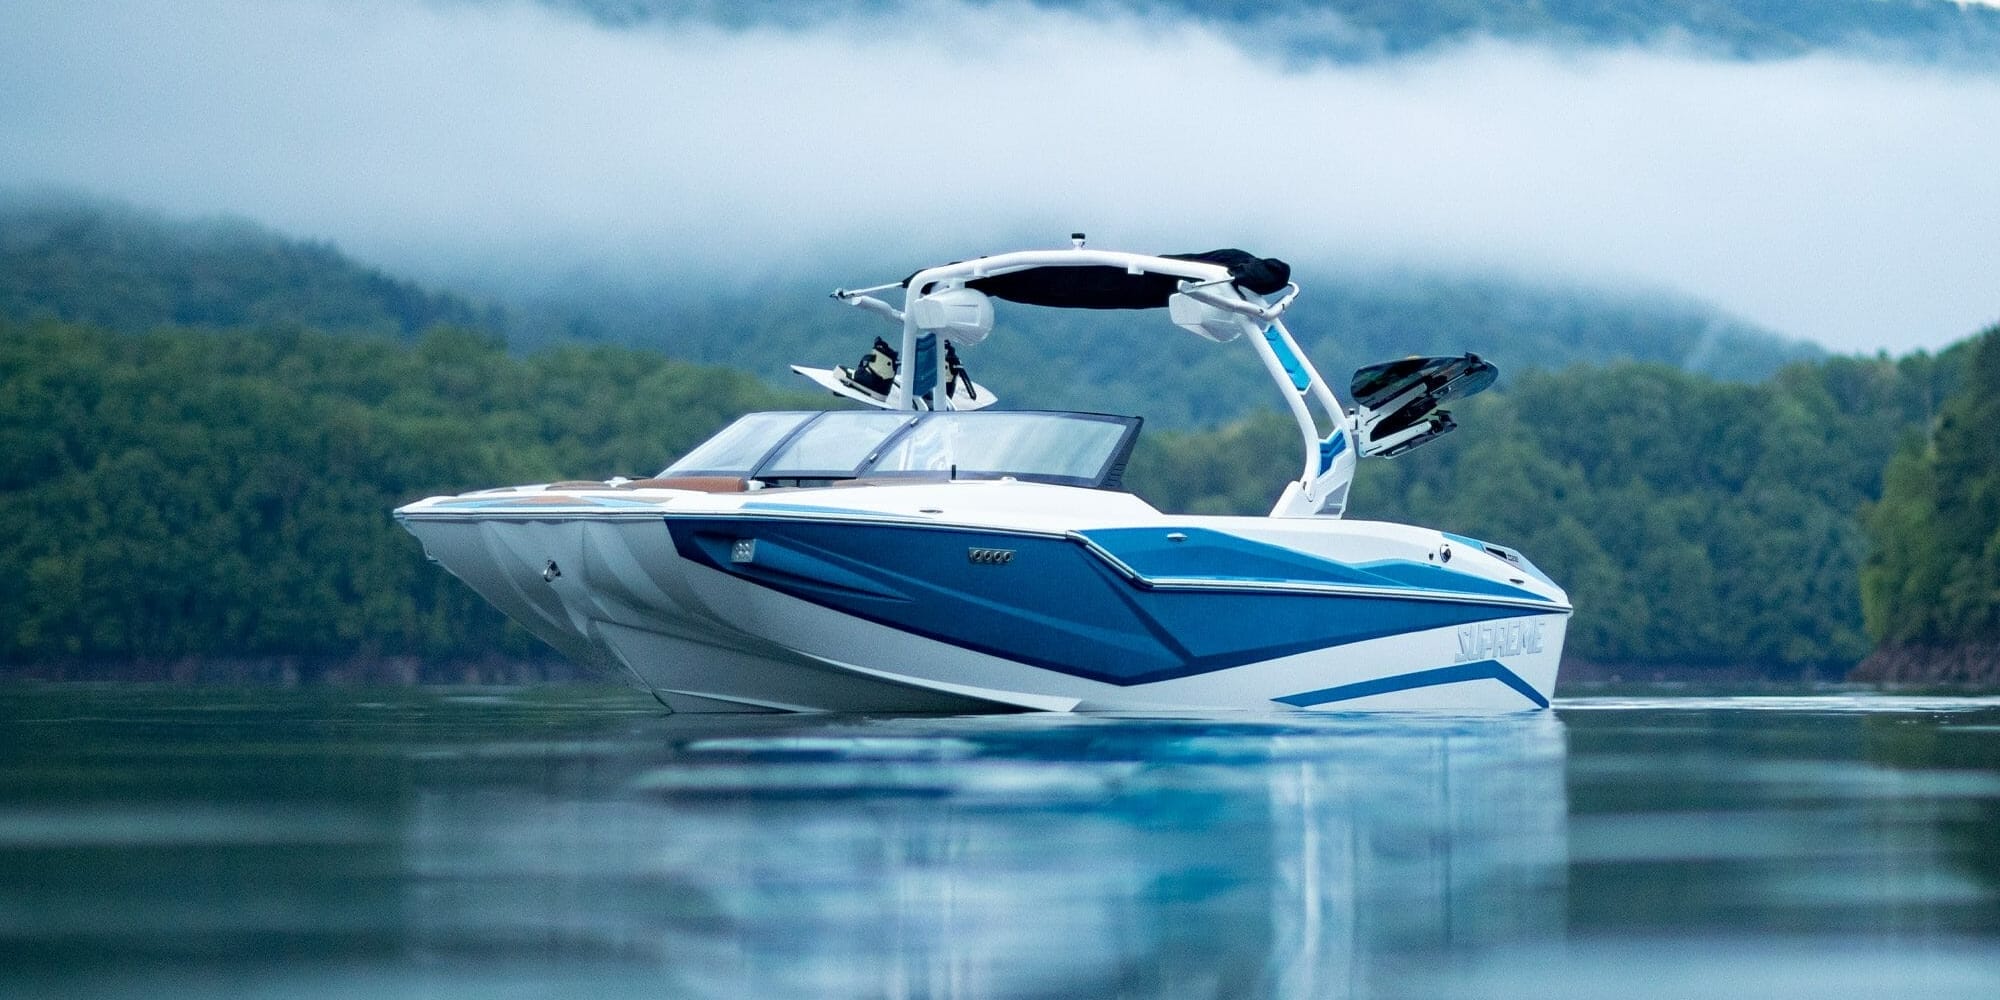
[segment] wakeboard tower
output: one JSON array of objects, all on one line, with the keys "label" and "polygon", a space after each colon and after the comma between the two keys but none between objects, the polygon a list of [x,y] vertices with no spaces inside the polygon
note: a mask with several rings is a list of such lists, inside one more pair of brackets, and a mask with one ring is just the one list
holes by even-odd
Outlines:
[{"label": "wakeboard tower", "polygon": [[[982,409],[998,401],[993,391],[972,381],[956,350],[983,342],[993,327],[993,299],[1057,308],[1108,309],[1168,309],[1173,323],[1216,342],[1230,342],[1250,333],[1270,373],[1286,391],[1305,439],[1307,456],[1303,474],[1273,512],[1333,516],[1343,513],[1356,457],[1390,458],[1404,454],[1457,429],[1445,404],[1477,394],[1496,383],[1498,368],[1476,355],[1411,357],[1365,366],[1355,372],[1350,387],[1355,407],[1345,410],[1332,395],[1280,319],[1298,290],[1286,262],[1231,248],[1153,258],[1223,268],[1227,279],[1202,281],[1129,265],[1062,262],[975,270],[971,277],[935,279],[912,288],[922,271],[898,283],[857,290],[835,290],[833,297],[884,317],[906,328],[901,351],[879,337],[854,368],[791,366],[793,371],[838,396],[884,409]],[[912,355],[923,389],[916,394],[902,391],[900,358]],[[872,294],[896,288],[914,296],[907,314]],[[948,387],[942,404],[933,398],[940,379]],[[1074,233],[1072,250],[1084,250],[1084,234]]]}]

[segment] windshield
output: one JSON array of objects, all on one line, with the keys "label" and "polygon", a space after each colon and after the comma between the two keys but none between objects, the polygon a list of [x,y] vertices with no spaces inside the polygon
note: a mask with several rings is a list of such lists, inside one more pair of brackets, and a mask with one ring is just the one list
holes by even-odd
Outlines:
[{"label": "windshield", "polygon": [[768,412],[745,415],[665,469],[660,476],[729,474],[748,477],[777,446],[784,442],[799,426],[819,415],[811,412]]},{"label": "windshield", "polygon": [[769,477],[849,476],[891,435],[912,419],[913,413],[883,411],[861,412],[845,411],[826,415],[792,437],[777,454],[760,468],[760,475]]},{"label": "windshield", "polygon": [[823,413],[763,413],[744,416],[670,466],[661,475],[733,475],[782,486],[817,485],[865,476],[1005,477],[1104,488],[1122,488],[1121,473],[1140,425],[1139,418],[1073,413],[1022,411],[993,412],[834,411]]},{"label": "windshield", "polygon": [[1097,480],[1128,430],[1127,425],[1109,420],[1040,413],[939,414],[948,419],[923,420],[887,447],[869,469],[870,473],[953,472],[962,476],[1025,476],[1066,481]]}]

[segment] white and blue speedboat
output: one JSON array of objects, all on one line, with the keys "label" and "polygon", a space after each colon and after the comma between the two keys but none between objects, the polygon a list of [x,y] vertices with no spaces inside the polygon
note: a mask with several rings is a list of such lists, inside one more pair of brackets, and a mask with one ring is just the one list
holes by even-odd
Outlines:
[{"label": "white and blue speedboat", "polygon": [[[428,498],[395,511],[434,559],[566,656],[629,677],[676,711],[894,711],[1248,709],[1536,709],[1549,705],[1571,608],[1564,591],[1516,551],[1424,527],[1343,518],[1357,458],[1398,454],[1453,429],[1443,404],[1491,385],[1495,369],[1475,356],[1407,359],[1362,369],[1344,409],[1280,319],[1298,291],[1284,263],[1234,251],[1161,257],[1087,249],[1078,237],[1070,249],[1010,253],[931,267],[895,284],[834,295],[898,325],[901,345],[880,341],[855,369],[798,369],[804,376],[874,409],[747,414],[651,479],[553,483]],[[1280,389],[1302,433],[1302,470],[1266,517],[1196,516],[1163,512],[1123,489],[1122,475],[1141,425],[1138,417],[993,409],[994,392],[968,378],[958,357],[992,330],[993,298],[1047,306],[1163,310],[1174,324],[1218,343],[1246,342]],[[900,307],[875,295],[900,290]]]}]

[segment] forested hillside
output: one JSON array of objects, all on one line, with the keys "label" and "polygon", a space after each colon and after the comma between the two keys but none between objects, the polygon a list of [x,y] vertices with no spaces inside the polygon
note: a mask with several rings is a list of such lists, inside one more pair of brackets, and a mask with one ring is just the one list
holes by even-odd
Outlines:
[{"label": "forested hillside", "polygon": [[1935,425],[1909,431],[1888,470],[1881,500],[1867,511],[1866,524],[1875,546],[1861,578],[1869,632],[1884,645],[1868,666],[1870,674],[1883,679],[1950,680],[2000,676],[2000,327],[1975,342],[1960,390],[1945,402]]},{"label": "forested hillside", "polygon": [[0,524],[0,557],[13,571],[0,576],[0,663],[69,658],[390,654],[468,658],[494,652],[542,655],[535,645],[458,582],[425,561],[418,546],[388,518],[391,507],[422,496],[486,485],[657,471],[668,459],[740,412],[797,402],[742,375],[684,365],[649,352],[577,346],[517,359],[486,335],[440,328],[410,345],[390,339],[265,330],[122,335],[55,323],[0,324]]},{"label": "forested hillside", "polygon": [[411,335],[439,324],[497,325],[500,315],[448,294],[435,293],[352,262],[331,245],[288,238],[241,219],[178,220],[117,204],[57,194],[0,195],[0,318],[23,320],[46,318],[137,331],[160,325],[232,327],[248,324],[294,324],[317,329]]}]

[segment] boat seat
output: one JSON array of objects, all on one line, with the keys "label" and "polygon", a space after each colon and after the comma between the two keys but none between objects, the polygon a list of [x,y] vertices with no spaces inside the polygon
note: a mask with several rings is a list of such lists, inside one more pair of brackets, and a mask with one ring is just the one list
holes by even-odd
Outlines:
[{"label": "boat seat", "polygon": [[745,478],[724,476],[675,476],[671,477],[637,479],[621,485],[620,489],[669,489],[713,493],[745,492],[748,488],[748,482]]}]

